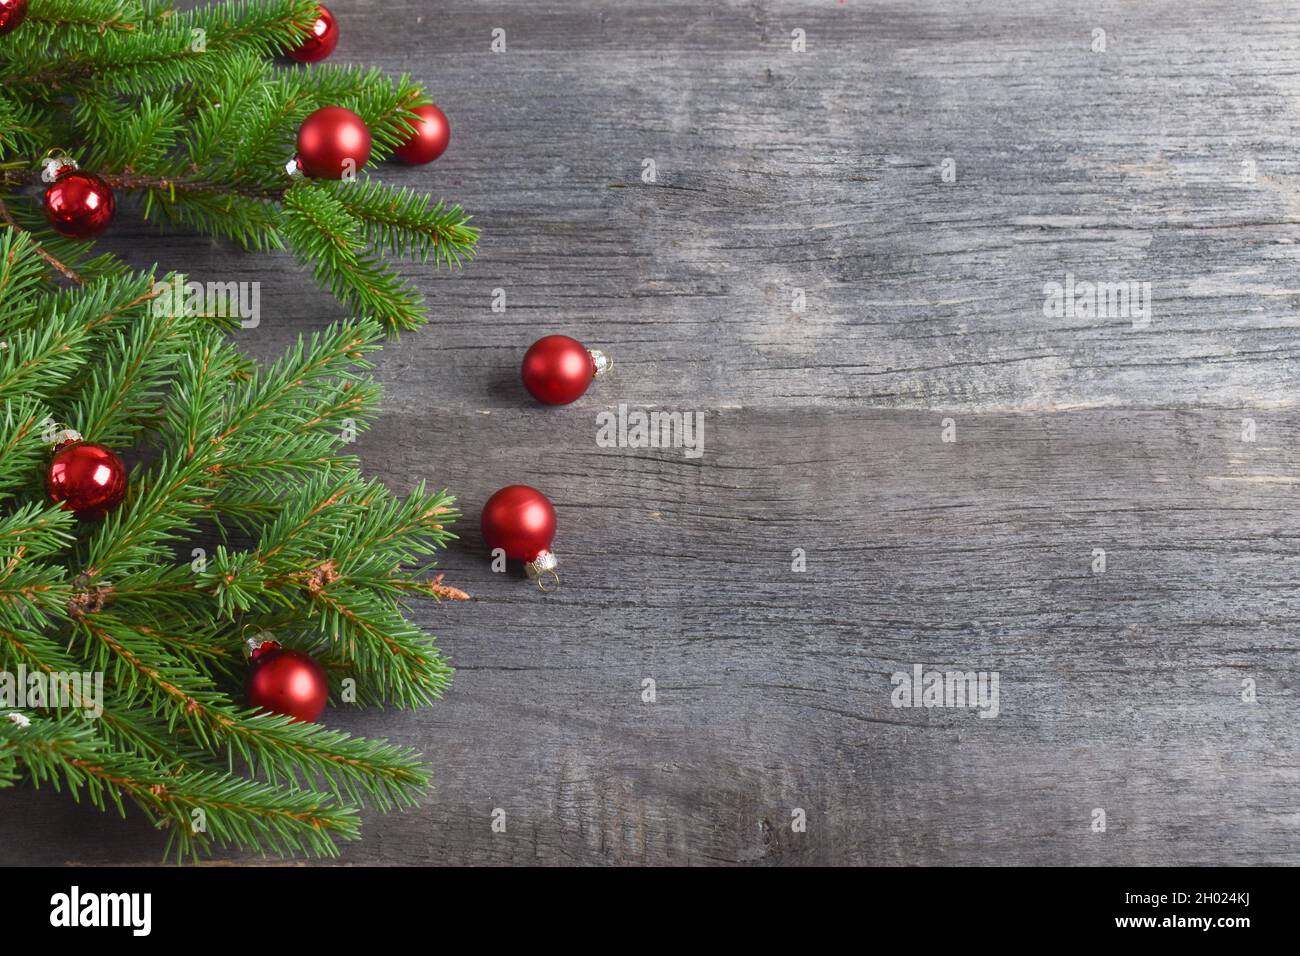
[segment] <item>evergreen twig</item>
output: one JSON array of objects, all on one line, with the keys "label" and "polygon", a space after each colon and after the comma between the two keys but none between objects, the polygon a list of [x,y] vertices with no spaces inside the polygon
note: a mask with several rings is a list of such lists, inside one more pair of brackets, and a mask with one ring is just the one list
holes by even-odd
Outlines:
[{"label": "evergreen twig", "polygon": [[[247,709],[239,703],[244,637],[254,627],[317,656],[348,701],[415,707],[440,697],[452,671],[433,641],[407,618],[406,601],[419,597],[468,598],[424,565],[451,539],[454,499],[420,486],[404,498],[361,476],[345,445],[373,417],[380,391],[366,371],[385,334],[418,327],[425,319],[419,295],[384,258],[393,255],[454,267],[472,256],[478,235],[462,208],[367,178],[348,184],[289,180],[283,169],[301,119],[322,104],[346,105],[368,121],[379,160],[398,145],[425,93],[409,79],[354,67],[284,67],[268,58],[301,40],[316,14],[313,0],[230,0],[180,12],[162,0],[31,0],[27,21],[0,43],[0,673],[22,670],[56,681],[85,672],[99,675],[103,693],[82,686],[65,701],[0,708],[0,788],[26,779],[123,812],[131,804],[168,831],[171,851],[182,859],[223,847],[274,853],[336,854],[338,842],[357,838],[362,806],[392,809],[416,803],[429,783],[430,767],[407,748]],[[257,368],[229,340],[230,319],[162,299],[156,277],[48,229],[35,203],[41,158],[59,146],[109,183],[123,205],[162,225],[182,225],[256,249],[290,248],[324,285],[362,316],[304,338],[268,368]],[[138,448],[127,501],[99,524],[81,521],[45,500],[42,476],[56,422],[126,453]],[[233,524],[245,540],[224,537]]]}]

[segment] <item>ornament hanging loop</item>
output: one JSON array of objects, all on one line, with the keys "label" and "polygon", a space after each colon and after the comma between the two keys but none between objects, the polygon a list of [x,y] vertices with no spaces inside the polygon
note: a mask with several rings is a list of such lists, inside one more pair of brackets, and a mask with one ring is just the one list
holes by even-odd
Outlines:
[{"label": "ornament hanging loop", "polygon": [[526,563],[524,567],[526,575],[531,579],[536,581],[540,590],[549,593],[557,589],[559,585],[559,577],[556,569],[558,562],[556,557],[551,551],[541,551],[533,560]]}]

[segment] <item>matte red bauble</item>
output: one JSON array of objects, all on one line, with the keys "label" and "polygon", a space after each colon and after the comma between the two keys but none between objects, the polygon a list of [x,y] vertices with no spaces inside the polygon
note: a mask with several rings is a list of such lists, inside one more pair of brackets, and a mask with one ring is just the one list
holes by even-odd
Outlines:
[{"label": "matte red bauble", "polygon": [[98,519],[114,509],[124,500],[127,490],[127,472],[122,460],[111,450],[100,444],[84,441],[73,441],[62,446],[55,452],[47,473],[47,488],[50,501],[72,511],[81,519]]},{"label": "matte red bauble", "polygon": [[527,351],[522,362],[521,375],[524,386],[538,400],[548,404],[569,404],[584,394],[594,377],[603,373],[608,366],[608,361],[602,353],[588,349],[575,339],[562,335],[550,335],[537,340]]},{"label": "matte red bauble", "polygon": [[24,20],[27,13],[28,0],[0,0],[0,36],[14,29]]},{"label": "matte red bauble", "polygon": [[450,136],[449,121],[443,112],[435,105],[426,105],[413,108],[412,112],[416,113],[420,118],[414,125],[409,139],[400,147],[394,151],[394,157],[408,164],[422,164],[432,162],[442,155],[449,144]]},{"label": "matte red bauble", "polygon": [[304,722],[314,722],[324,710],[328,697],[328,684],[324,671],[314,659],[305,653],[280,647],[276,641],[265,641],[255,648],[250,654],[250,670],[246,682],[246,694],[249,705]]},{"label": "matte red bauble", "polygon": [[319,13],[307,38],[297,48],[287,51],[287,55],[301,63],[314,63],[327,58],[334,50],[337,45],[339,37],[338,27],[334,17],[327,7],[322,4],[318,6]]},{"label": "matte red bauble", "polygon": [[369,160],[372,142],[370,132],[361,117],[346,108],[329,105],[315,111],[304,120],[297,137],[298,158],[304,172],[311,177],[325,179],[342,179],[346,174],[358,172]]},{"label": "matte red bauble", "polygon": [[550,548],[556,529],[556,514],[551,502],[539,491],[527,485],[512,485],[501,489],[491,496],[484,506],[481,521],[482,534],[489,549],[502,549],[508,558],[525,562],[525,570],[532,579],[556,567],[556,559]]},{"label": "matte red bauble", "polygon": [[97,237],[108,227],[114,217],[115,203],[111,188],[98,176],[68,166],[46,190],[42,199],[46,218],[53,229],[66,237],[83,240]]}]

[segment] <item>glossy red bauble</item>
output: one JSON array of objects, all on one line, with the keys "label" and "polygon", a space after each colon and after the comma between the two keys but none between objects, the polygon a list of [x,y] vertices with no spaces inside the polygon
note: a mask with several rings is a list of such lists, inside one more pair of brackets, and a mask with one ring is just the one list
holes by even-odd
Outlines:
[{"label": "glossy red bauble", "polygon": [[320,716],[328,701],[328,684],[324,671],[314,659],[305,653],[280,647],[276,642],[265,642],[252,653],[246,685],[246,694],[249,705],[304,722],[313,722]]},{"label": "glossy red bauble", "polygon": [[512,485],[501,489],[491,496],[484,506],[481,521],[482,534],[489,549],[500,549],[511,559],[533,564],[541,555],[550,555],[550,547],[556,531],[556,513],[550,501],[539,491],[527,485]]},{"label": "glossy red bauble", "polygon": [[115,202],[112,190],[100,177],[68,166],[46,190],[42,199],[46,218],[53,229],[66,237],[83,240],[97,237],[108,227],[114,216]]},{"label": "glossy red bauble", "polygon": [[56,451],[47,472],[47,488],[50,501],[74,512],[80,519],[99,519],[122,503],[127,493],[127,472],[122,460],[111,450],[95,442],[75,441],[64,445]]},{"label": "glossy red bauble", "polygon": [[596,374],[596,363],[591,353],[578,340],[562,335],[549,335],[538,340],[527,351],[522,362],[521,375],[524,386],[537,400],[550,404],[569,404],[584,394]]},{"label": "glossy red bauble", "polygon": [[287,55],[301,63],[314,63],[327,58],[334,50],[338,43],[339,33],[336,21],[329,9],[322,4],[318,6],[319,13],[307,38],[297,48],[287,51]]},{"label": "glossy red bauble", "polygon": [[370,132],[361,117],[344,107],[329,106],[318,109],[307,117],[300,128],[297,138],[298,159],[307,176],[324,179],[341,179],[360,170],[369,160],[372,142]]},{"label": "glossy red bauble", "polygon": [[25,19],[28,4],[27,0],[0,0],[0,36],[14,29]]},{"label": "glossy red bauble", "polygon": [[450,136],[449,121],[443,112],[435,105],[416,106],[412,111],[420,117],[411,132],[410,138],[400,147],[394,151],[394,157],[408,164],[422,164],[432,162],[442,155],[449,144]]}]

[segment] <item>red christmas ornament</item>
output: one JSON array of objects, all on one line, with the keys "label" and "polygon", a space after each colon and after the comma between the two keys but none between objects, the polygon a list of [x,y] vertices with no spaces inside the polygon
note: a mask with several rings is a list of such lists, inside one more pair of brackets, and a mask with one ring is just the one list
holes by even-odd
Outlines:
[{"label": "red christmas ornament", "polygon": [[356,172],[369,160],[371,149],[371,134],[360,116],[344,107],[328,106],[315,111],[304,120],[297,137],[298,158],[302,169],[308,176],[325,179],[342,179],[346,174]]},{"label": "red christmas ornament", "polygon": [[562,335],[550,335],[537,340],[527,351],[522,362],[521,373],[523,384],[536,399],[548,404],[568,404],[582,396],[594,378],[607,370],[610,363],[602,352],[587,349],[575,339]]},{"label": "red christmas ornament", "polygon": [[338,26],[334,17],[327,7],[318,4],[319,14],[312,26],[309,34],[300,46],[287,52],[288,56],[302,63],[314,63],[327,58],[334,50],[338,42],[339,36]]},{"label": "red christmas ornament", "polygon": [[448,148],[450,137],[450,124],[444,113],[436,105],[424,105],[412,109],[420,118],[413,126],[410,137],[403,145],[394,151],[394,157],[408,164],[424,164],[436,160]]},{"label": "red christmas ornament", "polygon": [[556,514],[551,502],[539,491],[527,485],[512,485],[501,489],[491,496],[484,506],[481,519],[481,530],[488,549],[502,549],[507,558],[524,562],[526,572],[530,578],[537,578],[548,572],[558,580],[554,572],[557,562],[550,548],[556,529]]},{"label": "red christmas ornament", "polygon": [[127,473],[123,462],[113,451],[102,445],[92,442],[83,441],[78,438],[58,446],[47,471],[47,488],[50,501],[72,511],[81,519],[98,519],[116,508],[124,500],[127,490]]},{"label": "red christmas ornament", "polygon": [[314,722],[324,710],[328,696],[328,683],[323,670],[317,662],[306,653],[283,648],[275,641],[250,642],[250,669],[246,682],[246,695],[249,705],[304,722]]},{"label": "red christmas ornament", "polygon": [[115,210],[115,202],[112,190],[99,176],[76,169],[70,162],[58,171],[57,177],[44,193],[43,203],[46,219],[54,230],[69,238],[86,240],[99,236],[111,223]]},{"label": "red christmas ornament", "polygon": [[0,35],[6,34],[14,29],[24,20],[27,13],[28,0],[0,0]]}]

